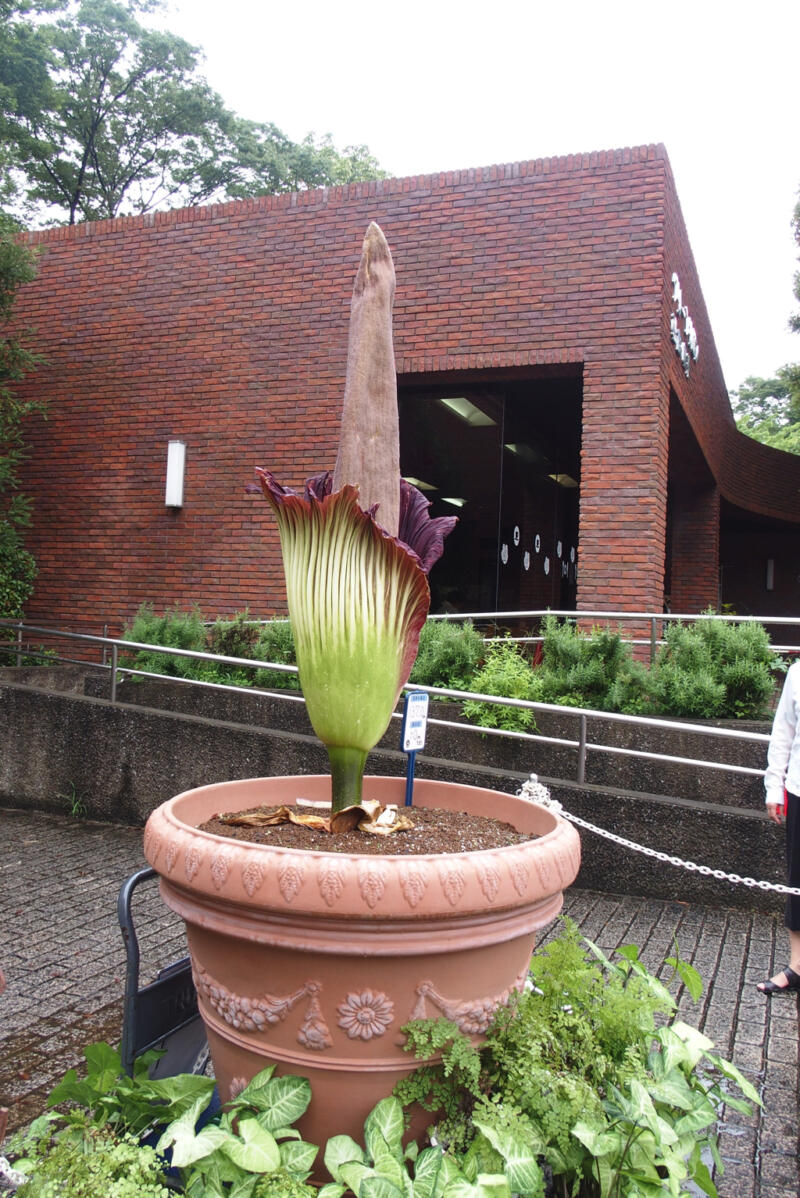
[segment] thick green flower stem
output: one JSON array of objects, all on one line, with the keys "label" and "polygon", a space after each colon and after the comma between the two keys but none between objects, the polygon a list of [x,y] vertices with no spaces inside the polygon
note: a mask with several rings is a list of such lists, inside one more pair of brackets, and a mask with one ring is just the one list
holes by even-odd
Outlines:
[{"label": "thick green flower stem", "polygon": [[347,807],[359,805],[361,801],[363,777],[368,752],[352,747],[327,745],[327,749],[331,765],[332,787],[332,812],[340,811]]}]

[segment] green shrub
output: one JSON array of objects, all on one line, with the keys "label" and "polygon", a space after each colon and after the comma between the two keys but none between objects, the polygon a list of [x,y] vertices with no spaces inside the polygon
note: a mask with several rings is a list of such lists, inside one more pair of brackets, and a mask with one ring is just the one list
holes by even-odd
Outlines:
[{"label": "green shrub", "polygon": [[259,625],[250,618],[249,611],[245,609],[232,617],[219,619],[207,629],[206,638],[208,652],[225,656],[246,658],[254,656],[254,650],[259,638]]},{"label": "green shrub", "polygon": [[473,689],[472,678],[484,654],[483,640],[470,621],[428,620],[421,630],[418,653],[409,681],[420,685],[450,689],[465,690]]},{"label": "green shrub", "polygon": [[657,665],[652,671],[651,686],[653,713],[678,718],[714,719],[722,717],[724,711],[725,689],[722,683],[715,680],[710,670],[688,670],[673,662],[668,660]]},{"label": "green shrub", "polygon": [[[208,627],[197,607],[187,611],[174,607],[157,616],[151,604],[144,603],[122,635],[126,639],[152,645],[162,645],[231,657],[296,664],[293,636],[289,620],[276,620],[261,624],[252,620],[247,609],[228,618],[220,618]],[[142,649],[121,657],[121,664],[146,671],[170,676],[228,685],[300,689],[298,675],[172,656]]]},{"label": "green shrub", "polygon": [[657,713],[678,717],[713,718],[759,718],[767,713],[775,685],[772,671],[776,665],[764,627],[757,623],[731,624],[709,618],[688,626],[680,623],[671,624],[665,632],[664,642],[651,673],[651,690]]},{"label": "green shrub", "polygon": [[[200,611],[195,607],[189,611],[181,610],[177,605],[158,616],[151,603],[143,603],[139,609],[130,625],[126,626],[122,635],[124,639],[152,645],[160,645],[202,652],[207,650],[207,634]],[[143,650],[139,650],[121,657],[120,663],[134,668],[175,677],[192,678],[205,678],[209,672],[198,660]]]},{"label": "green shrub", "polygon": [[[274,619],[260,626],[259,637],[253,654],[257,659],[282,664],[296,665],[296,653],[292,628],[288,619]],[[268,689],[279,688],[301,690],[298,674],[258,669],[255,675],[255,685]]]},{"label": "green shrub", "polygon": [[17,1191],[19,1198],[57,1198],[66,1194],[76,1198],[168,1198],[171,1192],[164,1184],[163,1172],[164,1162],[152,1148],[143,1147],[130,1135],[117,1136],[108,1128],[87,1127],[79,1137],[58,1139],[52,1146],[43,1141],[41,1153],[27,1179]]},{"label": "green shrub", "polygon": [[608,690],[606,701],[606,710],[619,712],[632,715],[650,715],[655,713],[656,707],[651,691],[651,671],[642,663],[632,658],[618,673]]},{"label": "green shrub", "polygon": [[[274,1064],[259,1072],[223,1110],[211,1113],[215,1080],[190,1073],[154,1080],[148,1071],[162,1053],[150,1051],[137,1058],[132,1078],[123,1071],[120,1052],[102,1041],[86,1048],[86,1077],[78,1079],[77,1069],[70,1069],[48,1098],[49,1111],[9,1139],[7,1147],[14,1169],[26,1179],[19,1192],[26,1198],[56,1198],[62,1194],[82,1198],[167,1198],[163,1172],[169,1160],[180,1176],[181,1192],[190,1195],[238,1195],[249,1198],[312,1198],[317,1190],[306,1186],[318,1147],[304,1142],[291,1126],[306,1112],[312,1095],[308,1080],[291,1076],[274,1077]],[[139,1142],[142,1135],[157,1141],[154,1149]]]},{"label": "green shrub", "polygon": [[[532,701],[540,699],[540,690],[535,673],[519,646],[508,640],[491,645],[485,664],[473,677],[469,689],[479,693]],[[464,713],[467,718],[484,727],[504,729],[510,731],[526,731],[535,726],[532,710],[506,706],[474,700],[464,702]]]},{"label": "green shrub", "polygon": [[538,672],[542,701],[546,702],[604,710],[612,709],[610,692],[617,681],[632,674],[633,660],[630,648],[622,639],[621,632],[597,627],[588,635],[567,621],[559,622],[554,616],[546,616],[543,622],[543,661]]},{"label": "green shrub", "polygon": [[[570,1198],[642,1198],[643,1194],[679,1193],[696,1192],[715,1193],[704,1154],[709,1154],[721,1173],[715,1126],[723,1105],[745,1113],[751,1108],[733,1091],[735,1086],[751,1102],[760,1103],[754,1088],[733,1065],[713,1054],[711,1042],[677,1017],[677,1006],[665,986],[644,967],[634,944],[619,949],[613,962],[589,941],[582,941],[574,924],[565,919],[563,931],[531,959],[531,987],[499,1009],[483,1045],[475,1045],[452,1023],[442,1020],[417,1021],[405,1027],[409,1048],[418,1058],[442,1061],[423,1065],[394,1089],[405,1106],[418,1102],[438,1115],[433,1130],[436,1141],[455,1153],[469,1177],[485,1161],[493,1171],[502,1171],[517,1194],[543,1196],[540,1179],[531,1173],[527,1182],[515,1169],[524,1147],[553,1175],[551,1193]],[[666,961],[696,1002],[703,986],[696,971],[676,955]]]},{"label": "green shrub", "polygon": [[[259,625],[250,618],[249,611],[246,609],[230,618],[220,618],[206,630],[206,652],[224,656],[245,658],[253,658],[257,656],[256,648],[259,635]],[[244,667],[237,667],[223,664],[195,662],[205,679],[229,685],[249,686],[254,684],[255,670]]]}]

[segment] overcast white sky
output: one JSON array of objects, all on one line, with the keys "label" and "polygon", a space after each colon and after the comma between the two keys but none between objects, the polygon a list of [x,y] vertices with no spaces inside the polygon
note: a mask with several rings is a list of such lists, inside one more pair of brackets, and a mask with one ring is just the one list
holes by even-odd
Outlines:
[{"label": "overcast white sky", "polygon": [[173,0],[164,25],[205,50],[205,75],[231,108],[247,118],[272,121],[296,141],[310,131],[331,134],[337,147],[365,142],[385,170],[400,176],[656,142],[666,144],[727,384],[736,388],[748,374],[770,376],[779,365],[800,359],[800,335],[787,332],[798,252],[789,223],[800,185],[797,79],[800,68],[800,0],[698,0],[655,3],[643,0],[400,0],[394,6],[378,0],[300,0],[294,4],[255,0]]}]

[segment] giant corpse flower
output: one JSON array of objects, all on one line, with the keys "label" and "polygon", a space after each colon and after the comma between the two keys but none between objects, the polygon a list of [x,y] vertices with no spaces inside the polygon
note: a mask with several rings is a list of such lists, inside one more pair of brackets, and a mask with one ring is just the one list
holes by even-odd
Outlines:
[{"label": "giant corpse flower", "polygon": [[444,539],[456,522],[453,517],[430,519],[425,496],[400,478],[396,381],[391,328],[394,270],[388,245],[380,229],[373,222],[367,232],[353,294],[343,415],[336,471],[309,478],[301,494],[280,485],[268,470],[256,469],[258,481],[278,520],[288,599],[301,682],[312,726],[328,751],[332,768],[332,812],[359,804],[366,756],[384,733],[414,661],[430,602],[427,574],[442,552]]}]

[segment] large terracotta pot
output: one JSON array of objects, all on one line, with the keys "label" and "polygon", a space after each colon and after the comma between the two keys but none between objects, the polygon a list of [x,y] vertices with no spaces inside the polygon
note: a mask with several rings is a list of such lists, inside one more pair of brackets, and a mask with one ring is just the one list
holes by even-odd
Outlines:
[{"label": "large terracotta pot", "polygon": [[[404,1050],[400,1027],[412,1018],[446,1015],[470,1035],[484,1032],[495,1008],[524,980],[537,929],[550,923],[562,907],[562,892],[576,877],[581,852],[574,827],[545,808],[501,792],[423,780],[415,782],[414,804],[489,815],[540,838],[498,850],[424,856],[344,855],[322,851],[304,852],[231,840],[198,830],[197,826],[218,812],[295,802],[299,798],[330,799],[330,779],[323,775],[246,780],[206,786],[179,794],[152,813],[145,829],[145,855],[160,875],[164,902],[185,919],[199,1000],[222,1100],[237,1092],[268,1061],[278,1062],[279,1071],[309,1077],[313,1101],[300,1127],[306,1140],[323,1145],[332,1133],[360,1134],[366,1114],[415,1063]],[[365,778],[364,796],[403,805],[403,778]]]}]

